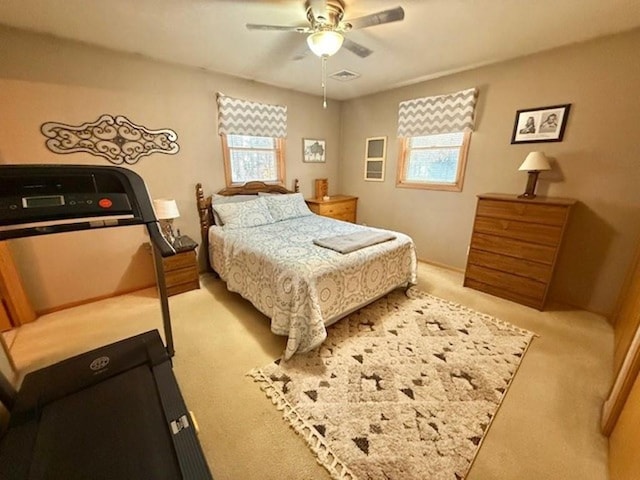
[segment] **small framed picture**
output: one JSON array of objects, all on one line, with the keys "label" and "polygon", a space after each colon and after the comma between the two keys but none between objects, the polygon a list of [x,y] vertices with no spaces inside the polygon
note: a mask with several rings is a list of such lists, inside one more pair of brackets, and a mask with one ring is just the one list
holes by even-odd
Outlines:
[{"label": "small framed picture", "polygon": [[324,163],[326,160],[326,145],[325,140],[317,139],[309,139],[303,138],[303,162],[312,163]]},{"label": "small framed picture", "polygon": [[512,135],[511,144],[524,143],[551,142],[558,142],[562,141],[571,105],[571,104],[559,105],[519,110],[517,111]]}]

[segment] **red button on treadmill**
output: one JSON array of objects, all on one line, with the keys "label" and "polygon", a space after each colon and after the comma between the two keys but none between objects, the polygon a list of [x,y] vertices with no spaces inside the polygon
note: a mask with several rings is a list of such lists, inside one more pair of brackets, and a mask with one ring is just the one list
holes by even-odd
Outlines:
[{"label": "red button on treadmill", "polygon": [[98,203],[100,207],[105,208],[110,208],[112,205],[113,204],[111,200],[107,198],[101,198]]}]

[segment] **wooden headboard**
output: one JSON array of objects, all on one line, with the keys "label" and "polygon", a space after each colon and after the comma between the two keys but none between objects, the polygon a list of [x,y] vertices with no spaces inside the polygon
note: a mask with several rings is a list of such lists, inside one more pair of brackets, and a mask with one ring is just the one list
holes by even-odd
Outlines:
[{"label": "wooden headboard", "polygon": [[[208,232],[210,227],[215,224],[214,220],[211,195],[205,196],[201,183],[197,183],[195,188],[196,196],[196,201],[200,222],[200,226],[202,242],[201,244],[208,259]],[[228,187],[217,192],[218,195],[230,196],[239,195],[258,195],[258,193],[277,193],[282,194],[295,193],[280,185],[268,184],[258,181],[252,181],[240,186]]]}]

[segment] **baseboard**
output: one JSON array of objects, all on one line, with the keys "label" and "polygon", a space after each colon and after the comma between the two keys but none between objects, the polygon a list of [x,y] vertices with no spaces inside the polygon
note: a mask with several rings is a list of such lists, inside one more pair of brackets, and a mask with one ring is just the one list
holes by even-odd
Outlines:
[{"label": "baseboard", "polygon": [[40,310],[36,310],[36,314],[38,317],[44,315],[71,308],[102,300],[119,296],[143,290],[156,286],[156,282],[145,286],[140,286],[128,289],[115,291],[108,294],[102,295],[68,303],[61,305]]},{"label": "baseboard", "polygon": [[422,263],[445,269],[459,273],[464,273],[465,269],[460,268],[451,266],[449,265],[424,259],[418,258],[418,261]]}]

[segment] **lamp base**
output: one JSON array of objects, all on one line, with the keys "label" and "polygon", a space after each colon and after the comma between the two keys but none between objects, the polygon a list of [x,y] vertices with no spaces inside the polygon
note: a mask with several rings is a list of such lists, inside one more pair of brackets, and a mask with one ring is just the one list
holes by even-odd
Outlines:
[{"label": "lamp base", "polygon": [[173,231],[172,224],[172,219],[160,219],[160,225],[162,233],[165,238],[171,245],[175,245],[176,238]]},{"label": "lamp base", "polygon": [[518,196],[518,198],[526,198],[531,199],[536,197],[535,192],[536,185],[539,173],[539,171],[528,171],[528,179],[526,188],[524,193]]}]

